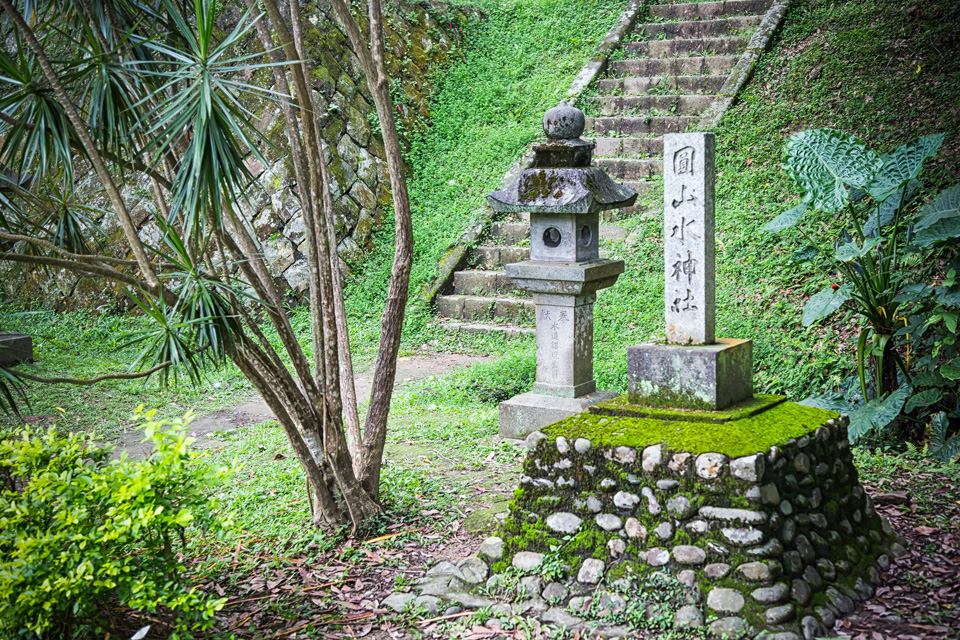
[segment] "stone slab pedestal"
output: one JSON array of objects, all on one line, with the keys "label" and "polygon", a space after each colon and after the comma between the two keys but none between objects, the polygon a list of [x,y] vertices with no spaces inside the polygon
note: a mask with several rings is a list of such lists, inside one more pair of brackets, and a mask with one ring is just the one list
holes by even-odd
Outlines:
[{"label": "stone slab pedestal", "polygon": [[618,394],[606,391],[597,391],[584,396],[571,398],[542,395],[532,392],[521,394],[499,404],[499,434],[502,438],[522,440],[529,434],[557,421],[585,412],[593,405],[616,398]]},{"label": "stone slab pedestal", "polygon": [[687,346],[652,342],[628,348],[628,395],[630,404],[710,411],[721,410],[737,402],[750,398],[753,392],[752,377],[752,340],[720,338],[713,344]]},{"label": "stone slab pedestal", "polygon": [[0,366],[12,366],[23,363],[33,362],[33,348],[31,336],[23,334],[11,332],[0,332]]}]

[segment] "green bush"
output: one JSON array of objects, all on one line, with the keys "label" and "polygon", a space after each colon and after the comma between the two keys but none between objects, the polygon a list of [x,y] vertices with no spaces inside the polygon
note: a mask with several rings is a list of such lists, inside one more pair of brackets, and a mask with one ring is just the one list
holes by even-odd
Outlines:
[{"label": "green bush", "polygon": [[153,421],[154,411],[146,412],[137,410],[155,450],[148,459],[108,461],[109,452],[77,434],[38,433],[28,428],[0,441],[0,637],[85,637],[104,626],[100,615],[106,608],[127,607],[169,624],[172,638],[190,637],[191,631],[207,629],[226,599],[214,599],[184,583],[183,551],[189,534],[218,534],[231,523],[218,512],[218,501],[209,495],[208,486],[225,478],[232,470],[212,467],[201,460],[205,455],[190,450],[185,425],[191,416],[169,423]]}]

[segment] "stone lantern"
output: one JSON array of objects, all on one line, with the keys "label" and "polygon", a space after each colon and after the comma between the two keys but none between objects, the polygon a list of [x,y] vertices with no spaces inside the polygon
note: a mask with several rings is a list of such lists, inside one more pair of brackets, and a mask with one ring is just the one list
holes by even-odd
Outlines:
[{"label": "stone lantern", "polygon": [[615,183],[601,168],[591,166],[594,143],[580,139],[586,121],[581,111],[562,102],[544,115],[544,130],[549,140],[534,146],[535,156],[531,167],[523,172],[517,182],[486,196],[494,212],[525,212],[530,214],[530,260],[506,265],[506,274],[518,288],[531,292],[536,308],[537,371],[533,390],[500,403],[500,436],[519,439],[545,425],[586,410],[590,405],[616,396],[611,392],[597,391],[593,373],[593,304],[598,290],[612,286],[624,269],[624,261],[599,258],[599,212],[631,206],[638,196],[634,189]]}]

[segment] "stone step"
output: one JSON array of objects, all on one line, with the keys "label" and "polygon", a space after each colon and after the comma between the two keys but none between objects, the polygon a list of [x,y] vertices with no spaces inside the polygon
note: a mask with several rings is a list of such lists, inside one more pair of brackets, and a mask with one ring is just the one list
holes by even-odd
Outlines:
[{"label": "stone step", "polygon": [[629,112],[648,112],[654,109],[683,115],[695,115],[700,114],[707,109],[714,100],[714,95],[653,95],[631,96],[600,96],[588,98],[590,102],[599,107],[600,115],[623,115]]},{"label": "stone step", "polygon": [[517,290],[511,280],[507,277],[505,272],[500,270],[465,270],[454,272],[454,291],[455,295],[470,296],[506,295],[521,297],[529,297],[529,294]]},{"label": "stone step", "polygon": [[631,57],[642,58],[659,58],[678,55],[682,56],[698,53],[702,55],[738,55],[744,51],[749,41],[749,37],[696,38],[661,40],[654,40],[625,43],[624,48]]},{"label": "stone step", "polygon": [[697,20],[670,22],[649,23],[637,26],[634,32],[645,39],[650,40],[660,38],[693,38],[716,37],[734,35],[739,36],[752,35],[752,31],[761,23],[764,15],[755,15],[711,20]]},{"label": "stone step", "polygon": [[529,247],[498,246],[480,246],[472,249],[469,260],[471,264],[477,267],[485,269],[495,269],[502,268],[507,264],[518,262],[528,259],[530,251]]},{"label": "stone step", "polygon": [[514,222],[504,221],[493,223],[491,230],[491,237],[495,240],[504,244],[511,245],[518,243],[529,237],[529,224],[522,222]]},{"label": "stone step", "polygon": [[612,95],[616,94],[635,95],[651,93],[661,94],[677,93],[687,95],[700,94],[717,95],[729,75],[711,75],[709,76],[677,76],[643,77],[611,78],[598,80],[598,88],[601,95]]},{"label": "stone step", "polygon": [[653,188],[654,184],[662,184],[642,180],[638,181],[632,180],[623,180],[622,183],[636,190],[640,196],[637,203],[628,208],[622,209],[617,211],[617,219],[621,220],[635,216],[643,213],[647,210],[644,205],[639,202],[649,189]]},{"label": "stone step", "polygon": [[474,321],[482,321],[492,319],[505,320],[520,324],[533,324],[535,317],[535,306],[531,300],[508,297],[495,297],[451,295],[437,297],[437,309],[441,316],[452,319],[460,319]]},{"label": "stone step", "polygon": [[599,117],[586,119],[586,131],[601,135],[622,135],[649,134],[680,133],[685,132],[687,128],[699,122],[700,118],[696,116],[655,116],[653,117]]},{"label": "stone step", "polygon": [[727,0],[712,2],[696,2],[654,5],[649,7],[649,14],[652,19],[675,20],[688,20],[735,16],[742,16],[765,13],[772,4],[772,0]]},{"label": "stone step", "polygon": [[663,137],[599,137],[592,139],[596,146],[594,157],[598,159],[604,157],[637,157],[662,155],[663,147]]},{"label": "stone step", "polygon": [[443,322],[439,326],[453,335],[460,334],[476,334],[491,335],[498,334],[509,339],[535,336],[535,329],[532,327],[523,327],[510,325],[475,323],[449,322]]},{"label": "stone step", "polygon": [[625,180],[650,180],[655,176],[659,176],[663,174],[661,158],[597,158],[594,163],[603,169],[615,180],[621,182]]},{"label": "stone step", "polygon": [[665,58],[649,58],[620,60],[609,63],[607,75],[636,77],[643,76],[719,75],[728,73],[735,65],[739,58],[735,55],[726,55],[722,56],[704,56]]}]

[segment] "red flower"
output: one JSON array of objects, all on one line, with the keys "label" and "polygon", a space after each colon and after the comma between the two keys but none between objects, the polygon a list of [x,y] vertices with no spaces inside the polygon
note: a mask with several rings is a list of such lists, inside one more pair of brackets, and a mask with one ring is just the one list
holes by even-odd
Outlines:
[{"label": "red flower", "polygon": [[833,291],[835,291],[839,289],[839,285],[835,284],[832,284],[830,285]]}]

